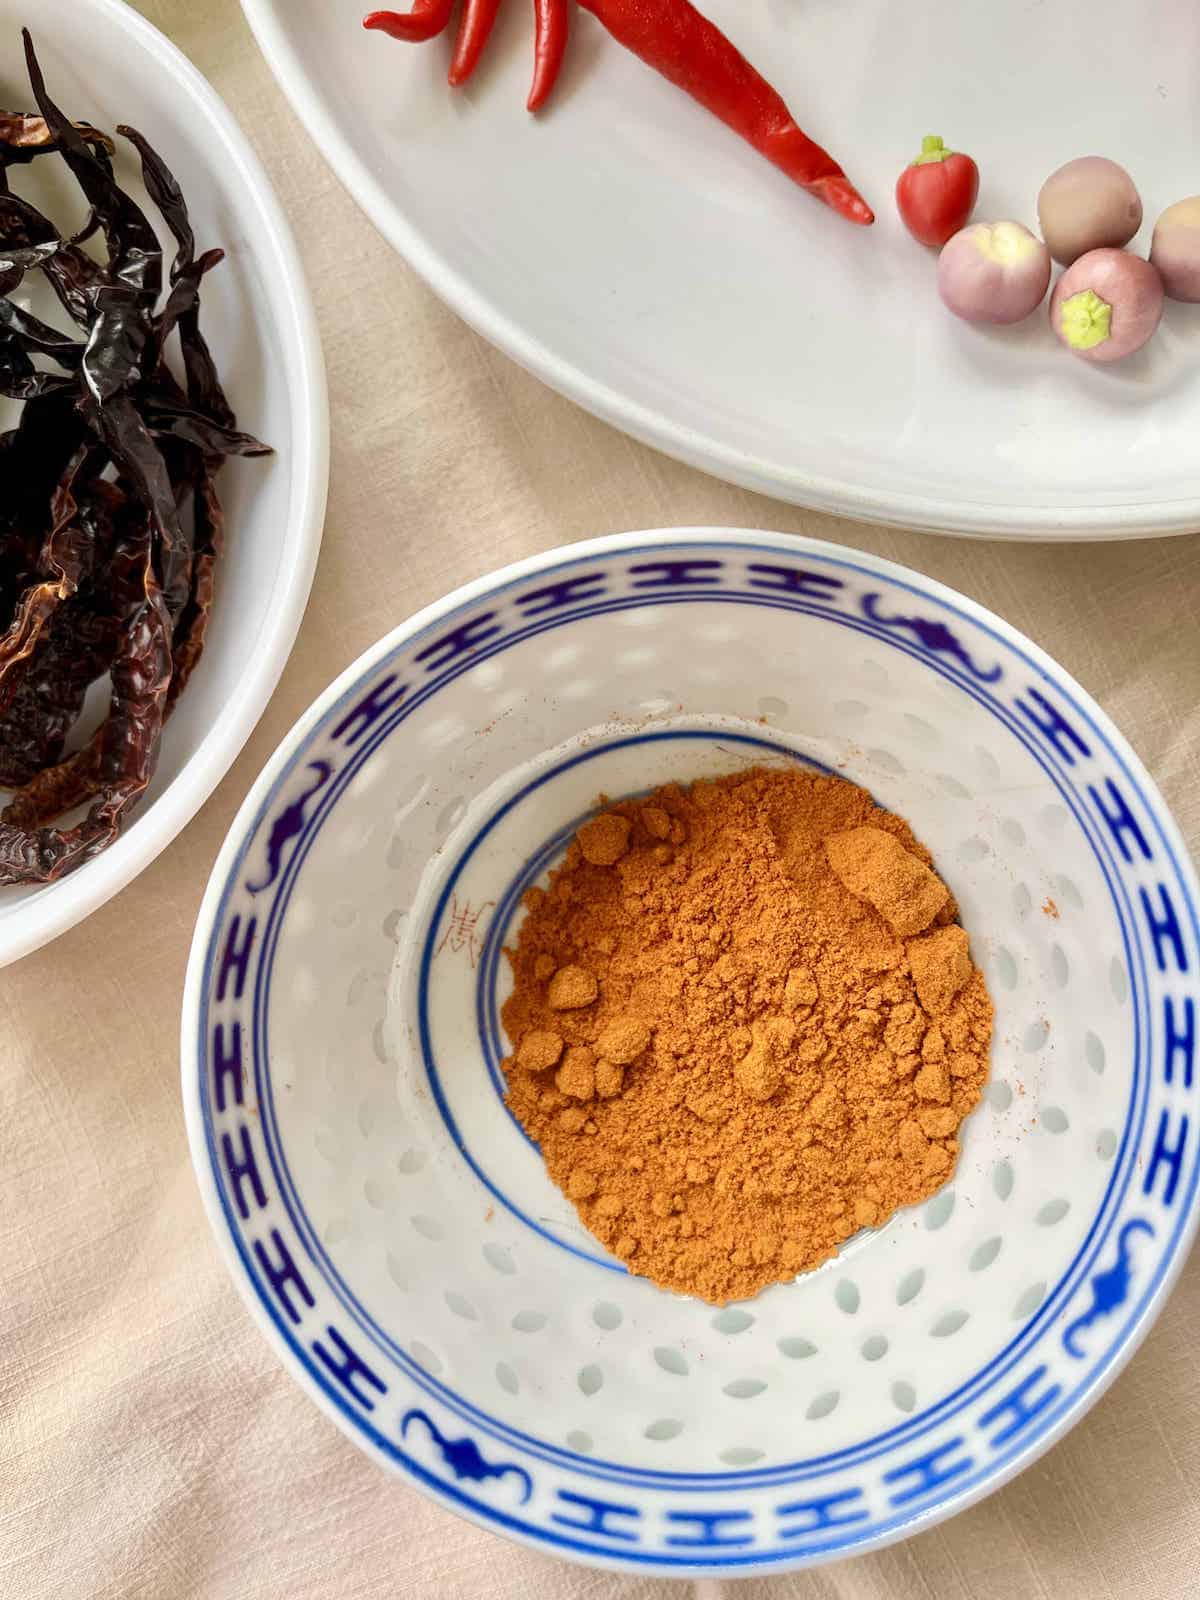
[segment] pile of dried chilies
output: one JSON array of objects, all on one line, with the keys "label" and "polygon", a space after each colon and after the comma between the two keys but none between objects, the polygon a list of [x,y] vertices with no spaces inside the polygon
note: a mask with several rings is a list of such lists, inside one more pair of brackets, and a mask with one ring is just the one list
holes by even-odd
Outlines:
[{"label": "pile of dried chilies", "polygon": [[[224,519],[213,481],[226,456],[267,454],[267,447],[238,429],[198,323],[200,280],[223,258],[220,249],[198,254],[184,199],[170,171],[138,132],[126,126],[117,130],[138,152],[144,184],[176,243],[166,285],[159,239],[144,212],[114,181],[113,142],[93,126],[72,124],[48,96],[28,32],[25,57],[38,114],[0,114],[0,394],[23,403],[19,422],[0,437],[0,786],[15,792],[0,816],[0,883],[38,883],[56,879],[107,847],[153,776],[162,728],[203,651]],[[90,206],[84,229],[69,237],[10,187],[9,169],[57,151]],[[37,318],[11,295],[31,271],[45,279],[80,334],[69,334]],[[64,755],[90,685],[107,674],[111,684],[107,717],[82,747]],[[176,381],[164,353],[177,334],[183,381]],[[84,819],[72,826],[49,826],[84,804]]]},{"label": "pile of dried chilies", "polygon": [[[803,188],[851,222],[869,226],[874,214],[835,160],[802,132],[781,96],[738,51],[731,41],[687,0],[577,0],[622,45],[702,105]],[[557,78],[565,52],[571,0],[535,0],[535,70],[527,108],[534,112],[545,103]],[[364,26],[409,42],[424,42],[438,36],[449,24],[456,0],[414,0],[411,12],[375,11],[364,18]],[[490,34],[502,0],[465,0],[448,78],[452,86],[462,85],[475,70]]]}]

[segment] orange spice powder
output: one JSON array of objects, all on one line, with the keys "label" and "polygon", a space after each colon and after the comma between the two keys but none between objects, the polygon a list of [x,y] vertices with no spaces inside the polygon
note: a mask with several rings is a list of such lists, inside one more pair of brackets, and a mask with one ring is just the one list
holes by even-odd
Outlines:
[{"label": "orange spice powder", "polygon": [[908,825],[847,781],[802,770],[756,770],[615,805],[581,827],[546,889],[531,888],[511,961],[515,986],[501,1013],[514,1052],[505,1062],[509,1106],[541,1148],[550,1176],[573,1201],[584,1224],[636,1274],[718,1304],[747,1297],[829,1259],[849,1236],[934,1193],[954,1170],[959,1124],[978,1101],[987,1071],[994,1010],[951,897]]}]

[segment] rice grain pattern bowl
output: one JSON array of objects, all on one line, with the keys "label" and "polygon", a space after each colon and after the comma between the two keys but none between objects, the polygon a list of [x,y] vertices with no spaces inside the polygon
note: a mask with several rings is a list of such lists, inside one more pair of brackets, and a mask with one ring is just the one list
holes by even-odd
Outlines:
[{"label": "rice grain pattern bowl", "polygon": [[[323,365],[312,307],[288,224],[264,172],[227,106],[173,44],[128,6],[113,0],[72,0],[71,6],[31,6],[0,0],[0,65],[5,104],[23,109],[31,99],[21,48],[21,25],[30,25],[50,92],[70,117],[85,117],[110,133],[121,122],[138,127],[174,172],[187,201],[200,249],[223,246],[227,257],[204,279],[200,323],[241,426],[274,447],[271,458],[229,461],[218,478],[227,534],[204,656],[164,733],[155,777],[120,838],[73,873],[49,884],[0,887],[0,967],[30,952],[82,920],[140,873],[190,820],[228,769],[263,711],[290,652],[309,592],[320,542],[328,474],[328,416]],[[55,158],[14,169],[12,186],[60,221],[83,209]],[[175,248],[139,179],[136,153],[119,139],[116,178],[153,217],[169,264]],[[60,324],[63,315],[48,290],[31,308]],[[14,426],[10,402],[0,402],[0,427]],[[18,293],[40,288],[31,273]]]},{"label": "rice grain pattern bowl", "polygon": [[[474,1522],[544,1550],[606,1567],[683,1575],[769,1572],[859,1552],[918,1531],[995,1489],[1056,1440],[1102,1392],[1145,1334],[1179,1270],[1192,1234],[1198,1165],[1194,1076],[1199,935],[1197,882],[1177,830],[1138,759],[1082,688],[1012,627],[933,581],[870,556],[779,534],[701,530],[629,534],[553,552],[472,583],[398,628],[333,684],[289,735],[245,804],[216,866],[195,936],[183,1017],[183,1089],[193,1158],[212,1224],[240,1289],[293,1376],[368,1454]],[[953,1181],[925,1204],[855,1237],[821,1270],[720,1310],[629,1276],[582,1227],[502,1101],[500,1008],[523,889],[544,875],[595,800],[760,764],[795,762],[841,772],[910,822],[955,894],[997,1006],[990,1086],[967,1124]]]}]

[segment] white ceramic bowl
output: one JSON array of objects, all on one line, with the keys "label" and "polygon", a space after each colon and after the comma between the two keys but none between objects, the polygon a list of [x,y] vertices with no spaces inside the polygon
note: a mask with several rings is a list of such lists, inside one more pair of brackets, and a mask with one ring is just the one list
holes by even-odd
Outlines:
[{"label": "white ceramic bowl", "polygon": [[[205,655],[166,732],[155,779],[123,835],[108,851],[58,883],[32,888],[0,887],[0,966],[35,949],[85,917],[135,877],[185,825],[226,772],[266,705],[289,653],[310,588],[321,534],[328,470],[328,418],[323,368],[313,312],[291,235],[265,173],[227,107],[179,51],[134,11],[116,0],[72,0],[72,5],[31,8],[17,0],[0,0],[0,67],[8,96],[24,107],[29,100],[19,29],[30,23],[50,92],[69,113],[110,129],[120,122],[133,123],[159,151],[180,180],[201,247],[221,244],[228,257],[205,281],[201,321],[241,425],[275,447],[273,458],[228,462],[218,483],[227,511],[228,538]],[[17,171],[16,183],[55,214],[76,200],[49,158]],[[118,175],[133,193],[144,199],[134,162],[123,152]]]},{"label": "white ceramic bowl", "polygon": [[[909,1534],[992,1490],[1057,1438],[1101,1392],[1147,1330],[1178,1269],[1193,1231],[1200,1164],[1195,1083],[1200,896],[1179,835],[1146,773],[1102,712],[1058,666],[1005,623],[932,581],[872,557],[784,535],[698,530],[622,536],[555,552],[474,583],[396,629],[327,690],[284,743],[246,802],[215,868],[194,941],[183,1015],[183,1089],[194,1162],[213,1225],[238,1285],[291,1372],[362,1449],[469,1518],[545,1549],[604,1565],[675,1573],[768,1571],[851,1553]],[[631,1277],[586,1233],[501,1101],[499,1009],[519,899],[602,791],[614,795],[762,761],[798,760],[842,770],[910,820],[954,890],[998,1006],[992,1078],[949,1189],[849,1243],[835,1263],[722,1312]]]}]

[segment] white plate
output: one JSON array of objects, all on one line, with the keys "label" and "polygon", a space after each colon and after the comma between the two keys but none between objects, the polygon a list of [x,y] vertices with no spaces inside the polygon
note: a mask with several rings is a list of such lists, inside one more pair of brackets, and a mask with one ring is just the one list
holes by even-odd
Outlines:
[{"label": "white plate", "polygon": [[[31,101],[21,50],[20,25],[30,22],[50,94],[69,113],[108,129],[127,121],[143,132],[175,173],[186,196],[200,248],[221,244],[228,258],[206,279],[200,320],[241,425],[275,447],[273,458],[228,462],[217,484],[227,511],[227,543],[205,656],[167,729],[154,782],[123,836],[108,851],[58,883],[31,889],[0,888],[0,967],[43,944],[87,916],[146,867],[192,817],[227,770],[261,714],[287,659],[306,603],[320,541],[328,471],[328,418],[323,368],[313,313],[290,232],[265,174],[224,103],[176,48],[131,9],[112,0],[72,0],[71,5],[30,7],[19,0],[0,0],[0,101],[21,110]],[[16,173],[13,184],[58,215],[78,201],[56,158],[46,158]],[[145,202],[134,161],[123,149],[117,170],[122,183]]]},{"label": "white plate", "polygon": [[1060,351],[1040,315],[1019,329],[990,334],[956,323],[937,302],[932,258],[903,232],[891,200],[897,174],[930,130],[976,155],[984,174],[978,216],[1035,219],[1036,191],[1049,172],[1072,156],[1099,151],[1126,163],[1142,187],[1147,216],[1142,247],[1160,210],[1200,187],[1194,163],[1200,14],[1190,0],[1161,0],[1147,9],[1112,0],[1010,0],[985,6],[954,0],[808,0],[704,0],[703,8],[786,95],[801,124],[840,159],[879,214],[873,230],[855,229],[803,194],[715,120],[610,40],[592,17],[579,13],[558,94],[540,120],[526,115],[532,32],[527,3],[507,5],[484,63],[466,92],[446,87],[450,36],[416,48],[359,27],[366,0],[243,0],[244,9],[282,86],[340,178],[386,237],[464,318],[519,362],[593,412],[669,453],[750,488],[846,515],[966,533],[1061,538],[1179,532],[1200,523],[1195,441],[1200,434],[1200,313],[1173,305],[1153,346],[1115,371],[1097,371]]}]

